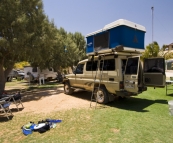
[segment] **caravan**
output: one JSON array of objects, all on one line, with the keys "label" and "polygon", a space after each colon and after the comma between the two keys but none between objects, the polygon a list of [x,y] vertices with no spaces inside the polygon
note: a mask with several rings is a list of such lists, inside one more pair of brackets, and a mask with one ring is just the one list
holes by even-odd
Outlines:
[{"label": "caravan", "polygon": [[37,67],[25,66],[24,69],[24,76],[25,80],[29,81],[27,82],[39,80],[39,77],[41,77],[46,80],[52,80],[57,78],[57,73],[56,71],[55,73],[53,68],[48,69],[48,68],[41,70],[41,69]]}]

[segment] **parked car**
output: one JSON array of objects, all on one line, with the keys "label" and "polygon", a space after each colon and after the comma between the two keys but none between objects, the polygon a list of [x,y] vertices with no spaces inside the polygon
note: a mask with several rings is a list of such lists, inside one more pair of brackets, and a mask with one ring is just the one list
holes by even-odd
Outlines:
[{"label": "parked car", "polygon": [[21,77],[22,81],[24,78],[25,73],[22,71],[16,71],[16,79],[19,77]]},{"label": "parked car", "polygon": [[15,72],[16,71],[12,70],[7,77],[7,82],[11,82],[12,80],[15,76]]}]

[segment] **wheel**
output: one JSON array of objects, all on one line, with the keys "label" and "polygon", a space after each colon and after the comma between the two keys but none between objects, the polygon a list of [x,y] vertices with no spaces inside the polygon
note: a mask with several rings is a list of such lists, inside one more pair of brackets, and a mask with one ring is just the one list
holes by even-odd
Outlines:
[{"label": "wheel", "polygon": [[105,104],[109,102],[108,92],[107,91],[105,87],[101,86],[99,89],[95,89],[94,94],[95,92],[95,99],[96,99],[98,103],[103,104]]},{"label": "wheel", "polygon": [[74,90],[70,87],[69,83],[65,82],[64,85],[64,93],[68,95],[72,94]]},{"label": "wheel", "polygon": [[11,82],[12,81],[12,77],[7,77],[7,82]]}]

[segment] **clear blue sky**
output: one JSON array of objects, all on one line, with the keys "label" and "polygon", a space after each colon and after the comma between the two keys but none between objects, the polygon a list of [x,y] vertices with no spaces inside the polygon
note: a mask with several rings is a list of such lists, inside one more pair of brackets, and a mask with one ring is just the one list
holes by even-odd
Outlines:
[{"label": "clear blue sky", "polygon": [[161,48],[163,44],[168,44],[173,43],[173,0],[43,0],[45,14],[49,17],[49,20],[53,20],[57,28],[63,27],[67,32],[81,32],[85,36],[89,33],[93,32],[102,28],[107,24],[108,24],[119,19],[125,19],[136,23],[142,25],[146,28],[145,41],[145,46],[152,42],[152,12],[151,7],[154,6],[153,27],[153,40],[158,42]]}]

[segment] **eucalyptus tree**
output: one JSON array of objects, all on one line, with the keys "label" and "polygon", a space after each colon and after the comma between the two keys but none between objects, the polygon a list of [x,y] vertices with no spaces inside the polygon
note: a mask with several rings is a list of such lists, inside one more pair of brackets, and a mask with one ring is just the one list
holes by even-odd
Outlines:
[{"label": "eucalyptus tree", "polygon": [[15,63],[18,62],[25,60],[32,59],[32,57],[37,56],[37,52],[33,52],[35,51],[39,51],[40,49],[40,44],[42,32],[43,22],[46,18],[43,10],[43,5],[41,0],[0,0],[0,93],[2,93],[5,87],[6,78],[9,73],[12,69]]}]

